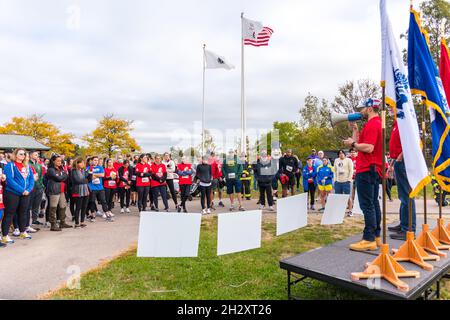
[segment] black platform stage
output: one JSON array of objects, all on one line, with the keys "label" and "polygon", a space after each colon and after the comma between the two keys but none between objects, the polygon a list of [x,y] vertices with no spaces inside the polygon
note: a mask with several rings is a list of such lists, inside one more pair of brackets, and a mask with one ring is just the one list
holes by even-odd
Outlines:
[{"label": "black platform stage", "polygon": [[[349,251],[349,244],[362,240],[360,234],[324,247],[318,248],[280,261],[280,268],[287,270],[288,292],[288,299],[299,299],[291,294],[292,286],[308,278],[315,279],[373,297],[383,299],[421,299],[440,298],[440,280],[450,278],[450,251],[446,249],[447,257],[443,257],[438,261],[426,261],[435,267],[432,271],[427,271],[414,264],[407,262],[400,262],[406,269],[420,272],[420,278],[401,278],[401,280],[408,284],[410,289],[408,292],[402,292],[385,280],[379,279],[352,281],[350,273],[364,271],[366,263],[374,260],[380,251],[362,252]],[[390,249],[397,249],[405,242],[393,240],[388,237]],[[436,219],[428,219],[431,231],[436,225]],[[422,222],[417,219],[417,230],[421,230]]]}]

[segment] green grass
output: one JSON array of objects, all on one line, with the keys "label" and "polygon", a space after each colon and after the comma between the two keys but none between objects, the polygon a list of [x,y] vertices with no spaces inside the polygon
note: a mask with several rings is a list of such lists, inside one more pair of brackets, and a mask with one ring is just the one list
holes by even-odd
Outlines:
[{"label": "green grass", "polygon": [[[286,273],[279,268],[279,260],[314,248],[329,244],[361,231],[361,223],[328,227],[313,225],[279,237],[275,237],[275,224],[273,217],[266,218],[263,227],[263,243],[260,249],[216,257],[217,217],[208,217],[202,221],[200,245],[198,258],[163,259],[159,258],[136,258],[136,250],[131,250],[122,256],[112,261],[106,266],[82,276],[81,289],[72,290],[65,288],[55,293],[51,299],[239,299],[286,299]],[[354,299],[366,298],[317,281],[311,281],[296,285],[292,293],[306,299]]]}]

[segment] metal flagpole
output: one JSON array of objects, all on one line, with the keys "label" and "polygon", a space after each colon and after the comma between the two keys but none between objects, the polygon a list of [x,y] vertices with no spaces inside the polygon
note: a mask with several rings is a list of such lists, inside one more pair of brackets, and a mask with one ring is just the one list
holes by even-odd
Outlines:
[{"label": "metal flagpole", "polygon": [[242,11],[241,16],[241,70],[241,152],[245,152],[246,148],[245,129],[246,131],[245,125],[246,127],[245,118],[245,96],[244,75],[244,27],[243,18],[244,14]]},{"label": "metal flagpole", "polygon": [[205,56],[205,52],[206,44],[204,44],[203,47],[203,87],[202,106],[202,148],[201,146],[202,156],[206,155],[205,154],[204,152],[205,140],[205,73],[206,65]]}]

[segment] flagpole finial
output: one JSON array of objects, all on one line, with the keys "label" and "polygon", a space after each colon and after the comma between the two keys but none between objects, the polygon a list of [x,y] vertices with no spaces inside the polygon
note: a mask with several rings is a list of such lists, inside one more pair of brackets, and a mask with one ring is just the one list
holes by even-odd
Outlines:
[{"label": "flagpole finial", "polygon": [[203,44],[203,49],[207,48],[206,47],[206,44]]},{"label": "flagpole finial", "polygon": [[243,18],[244,14],[244,12],[241,12],[241,18]]},{"label": "flagpole finial", "polygon": [[413,0],[410,0],[410,9],[413,9]]}]

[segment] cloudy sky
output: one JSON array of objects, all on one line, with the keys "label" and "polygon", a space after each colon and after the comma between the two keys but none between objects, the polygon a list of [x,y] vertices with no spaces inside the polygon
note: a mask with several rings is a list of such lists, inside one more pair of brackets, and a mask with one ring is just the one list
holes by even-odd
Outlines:
[{"label": "cloudy sky", "polygon": [[[298,121],[298,110],[308,92],[331,100],[339,85],[348,80],[364,78],[379,80],[381,43],[378,0],[279,0],[231,0],[227,1],[203,0],[173,0],[169,1],[137,0],[0,0],[0,124],[15,116],[24,116],[34,113],[45,113],[45,119],[54,123],[64,131],[71,132],[79,137],[92,130],[103,114],[112,113],[119,117],[134,120],[134,136],[145,150],[162,152],[172,145],[185,145],[188,131],[198,137],[201,118],[202,84],[202,46],[205,42],[208,48],[226,57],[237,67],[233,70],[207,70],[206,85],[207,127],[221,131],[240,129],[240,13],[244,12],[248,18],[258,20],[275,30],[269,47],[255,48],[246,46],[246,92],[249,128],[260,130],[269,129],[274,121]],[[409,0],[389,0],[387,5],[395,34],[408,30]],[[415,8],[419,6],[420,1],[415,0]],[[407,46],[402,39],[398,45]]]}]

